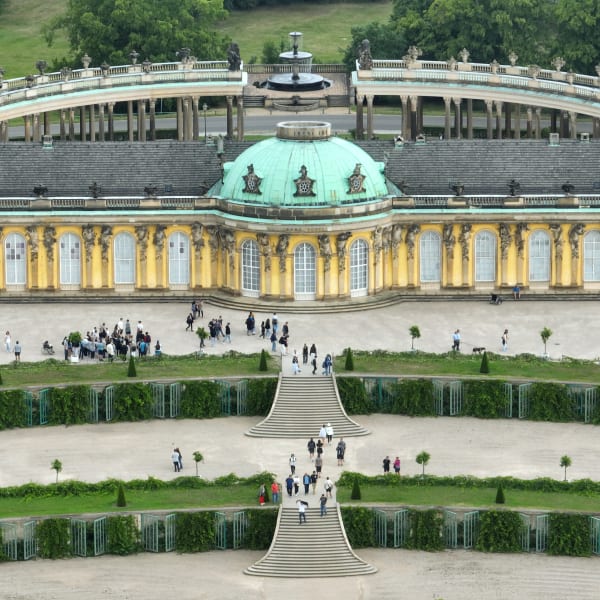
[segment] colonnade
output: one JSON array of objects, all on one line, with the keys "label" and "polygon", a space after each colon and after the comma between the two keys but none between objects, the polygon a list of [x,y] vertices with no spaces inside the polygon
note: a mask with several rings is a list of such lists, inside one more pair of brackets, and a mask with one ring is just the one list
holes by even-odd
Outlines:
[{"label": "colonnade", "polygon": [[[59,110],[59,136],[61,141],[87,141],[94,142],[115,141],[116,135],[115,122],[116,118],[114,101],[64,109]],[[126,102],[126,130],[127,142],[157,140],[156,106],[157,99],[153,98]],[[200,140],[201,135],[200,118],[205,115],[200,105],[201,97],[197,96],[176,98],[176,125],[178,141]],[[24,142],[42,142],[42,136],[52,135],[52,112],[26,114],[23,118]],[[243,99],[242,95],[234,96],[227,95],[226,103],[227,138],[242,141],[244,136],[244,120]],[[3,120],[0,124],[0,142],[9,142],[8,122]],[[234,103],[236,108],[236,117],[234,129]]]}]

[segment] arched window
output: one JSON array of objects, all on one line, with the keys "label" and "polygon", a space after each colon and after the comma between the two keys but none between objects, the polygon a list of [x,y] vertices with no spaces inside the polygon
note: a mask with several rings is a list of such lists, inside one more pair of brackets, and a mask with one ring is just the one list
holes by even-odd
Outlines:
[{"label": "arched window", "polygon": [[60,259],[60,285],[71,285],[76,286],[81,284],[81,241],[79,237],[72,233],[66,233],[60,237],[59,243]]},{"label": "arched window", "polygon": [[496,248],[497,242],[496,237],[491,231],[481,231],[475,237],[474,243],[475,255],[475,282],[495,282],[496,278]]},{"label": "arched window", "polygon": [[169,259],[169,285],[188,285],[190,280],[190,263],[189,240],[187,236],[180,232],[175,232],[168,237]]},{"label": "arched window", "polygon": [[550,238],[546,232],[541,230],[536,230],[531,235],[529,239],[529,280],[532,282],[546,282],[550,281]]},{"label": "arched window", "polygon": [[360,296],[367,295],[368,291],[368,257],[369,255],[367,242],[361,239],[358,239],[350,245],[350,286],[351,296]]},{"label": "arched window", "polygon": [[24,237],[18,234],[14,233],[7,236],[5,242],[5,269],[6,285],[26,285],[27,264],[26,249],[26,242]]},{"label": "arched window", "polygon": [[589,282],[595,282],[600,281],[600,231],[594,230],[585,234],[583,242],[583,255],[584,277],[584,281]]},{"label": "arched window", "polygon": [[295,298],[301,300],[310,300],[315,298],[316,290],[316,253],[314,247],[307,243],[301,243],[296,248],[294,252],[294,286]]},{"label": "arched window", "polygon": [[441,238],[439,234],[433,231],[425,231],[420,238],[420,280],[422,283],[437,282],[441,281]]},{"label": "arched window", "polygon": [[135,282],[135,241],[133,235],[126,233],[120,233],[114,237],[114,274],[115,284],[126,284],[133,285]]},{"label": "arched window", "polygon": [[242,269],[242,293],[246,295],[258,296],[260,292],[260,256],[257,242],[253,240],[245,240],[241,247]]}]

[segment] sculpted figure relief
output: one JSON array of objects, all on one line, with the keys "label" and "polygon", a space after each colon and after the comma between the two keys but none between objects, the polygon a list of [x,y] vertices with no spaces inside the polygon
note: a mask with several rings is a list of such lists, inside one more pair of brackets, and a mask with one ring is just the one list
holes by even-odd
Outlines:
[{"label": "sculpted figure relief", "polygon": [[145,261],[147,257],[148,237],[148,228],[143,225],[135,227],[135,231],[140,252],[140,260]]},{"label": "sculpted figure relief", "polygon": [[407,250],[407,254],[409,259],[413,259],[414,257],[415,244],[416,240],[416,236],[420,230],[420,226],[417,224],[413,224],[408,227],[406,238]]},{"label": "sculpted figure relief", "polygon": [[160,225],[156,225],[154,234],[153,239],[153,243],[155,247],[156,253],[156,258],[161,259],[164,248],[165,240],[165,232],[166,226],[158,224]]},{"label": "sculpted figure relief", "polygon": [[471,224],[462,224],[461,231],[459,239],[461,246],[462,256],[463,260],[468,260],[469,256],[469,251],[472,227]]},{"label": "sculpted figure relief", "polygon": [[524,254],[525,244],[525,234],[529,229],[527,223],[518,223],[516,229],[515,239],[519,258],[523,258]]},{"label": "sculpted figure relief", "polygon": [[383,228],[382,237],[382,247],[385,252],[389,251],[392,243],[392,225]]},{"label": "sculpted figure relief", "polygon": [[344,271],[346,266],[346,253],[347,241],[352,234],[349,232],[344,232],[336,235],[336,247],[338,258],[338,268],[340,272]]},{"label": "sculpted figure relief", "polygon": [[281,234],[279,237],[276,248],[276,253],[278,254],[280,262],[280,272],[282,273],[286,272],[286,264],[287,254],[289,243],[289,234]]},{"label": "sculpted figure relief", "polygon": [[583,233],[584,229],[584,225],[580,223],[571,226],[569,233],[569,240],[571,248],[571,253],[573,258],[578,258],[579,254],[580,238]]},{"label": "sculpted figure relief", "polygon": [[510,245],[512,241],[512,237],[510,233],[510,229],[508,225],[502,222],[499,226],[499,231],[501,250],[501,256],[504,260],[507,258]]},{"label": "sculpted figure relief", "polygon": [[111,244],[112,232],[112,227],[107,225],[103,225],[101,231],[100,238],[100,242],[102,254],[102,258],[103,262],[108,262],[108,255],[110,248]]},{"label": "sculpted figure relief", "polygon": [[56,242],[56,231],[54,227],[50,226],[46,226],[44,229],[43,240],[44,246],[46,250],[47,256],[49,261],[52,261],[54,258],[54,250]]},{"label": "sculpted figure relief", "polygon": [[86,262],[91,262],[93,249],[96,241],[96,237],[93,225],[90,224],[82,226],[82,236],[86,252]]},{"label": "sculpted figure relief", "polygon": [[319,247],[321,256],[324,258],[324,271],[327,272],[330,270],[330,263],[332,255],[332,250],[329,235],[325,234],[322,234],[318,236]]},{"label": "sculpted figure relief", "polygon": [[229,265],[230,269],[233,269],[235,264],[235,235],[232,229],[225,228],[221,228],[219,231],[219,236],[221,241],[222,249],[228,253]]},{"label": "sculpted figure relief", "polygon": [[39,252],[39,240],[37,226],[33,225],[26,228],[26,237],[29,244],[31,255],[32,260],[37,260]]},{"label": "sculpted figure relief", "polygon": [[392,227],[391,243],[392,245],[392,255],[394,259],[397,258],[399,246],[402,242],[403,226],[399,224],[394,224]]},{"label": "sculpted figure relief", "polygon": [[562,258],[564,241],[563,236],[563,230],[561,225],[557,223],[550,225],[550,229],[553,235],[555,252],[557,259]]},{"label": "sculpted figure relief", "polygon": [[449,259],[454,259],[454,251],[456,240],[454,233],[454,228],[452,224],[445,224],[443,228],[443,242],[446,249],[446,254]]},{"label": "sculpted figure relief", "polygon": [[373,247],[375,258],[375,263],[378,264],[380,260],[380,253],[382,249],[383,245],[382,232],[382,226],[378,226],[372,231],[371,235]]},{"label": "sculpted figure relief", "polygon": [[218,226],[207,226],[206,229],[209,237],[208,242],[209,247],[211,251],[211,261],[214,262],[218,259],[219,239],[219,230]]},{"label": "sculpted figure relief", "polygon": [[195,251],[198,256],[201,250],[204,245],[203,234],[203,225],[198,222],[194,222],[191,227],[191,233],[192,243]]},{"label": "sculpted figure relief", "polygon": [[270,271],[271,265],[272,247],[270,243],[269,235],[264,233],[258,233],[257,236],[257,242],[258,242],[261,255],[264,257],[264,265],[265,271]]}]

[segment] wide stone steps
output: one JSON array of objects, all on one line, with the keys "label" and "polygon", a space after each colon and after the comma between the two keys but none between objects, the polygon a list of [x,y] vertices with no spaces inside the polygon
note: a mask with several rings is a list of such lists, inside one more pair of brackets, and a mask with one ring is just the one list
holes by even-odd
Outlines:
[{"label": "wide stone steps", "polygon": [[252,437],[283,438],[295,438],[316,437],[324,424],[331,423],[335,437],[349,437],[367,435],[369,431],[352,420],[346,414],[340,401],[334,377],[319,376],[280,376],[278,388],[270,413],[264,420],[248,430],[245,434]]},{"label": "wide stone steps", "polygon": [[328,507],[328,514],[321,518],[319,508],[308,508],[306,514],[306,523],[299,524],[298,510],[294,507],[281,507],[275,536],[267,555],[245,570],[245,574],[272,577],[296,577],[300,578],[319,577],[338,577],[374,574],[378,569],[358,558],[350,546],[346,537],[338,505]]}]

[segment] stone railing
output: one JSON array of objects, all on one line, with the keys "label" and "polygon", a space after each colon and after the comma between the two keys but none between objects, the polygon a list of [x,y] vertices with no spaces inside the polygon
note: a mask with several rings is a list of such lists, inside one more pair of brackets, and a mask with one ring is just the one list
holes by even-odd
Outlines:
[{"label": "stone railing", "polygon": [[76,70],[64,69],[60,72],[28,76],[14,79],[4,80],[0,79],[0,106],[22,101],[49,96],[82,91],[108,89],[115,87],[183,82],[213,82],[217,83],[227,81],[245,83],[245,73],[242,66],[240,71],[230,71],[228,61],[189,61],[172,63],[146,63],[131,65],[91,67]]},{"label": "stone railing", "polygon": [[353,76],[354,83],[359,85],[374,81],[435,82],[475,84],[534,90],[578,97],[594,100],[600,100],[600,76],[592,76],[557,70],[542,69],[536,65],[525,66],[503,65],[494,62],[489,64],[454,61],[381,60],[374,59],[371,69],[360,69],[360,63],[356,61],[356,70]]}]

